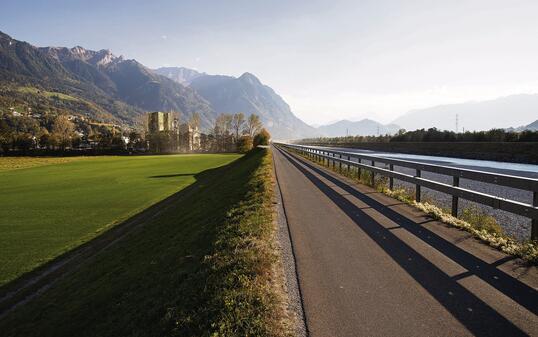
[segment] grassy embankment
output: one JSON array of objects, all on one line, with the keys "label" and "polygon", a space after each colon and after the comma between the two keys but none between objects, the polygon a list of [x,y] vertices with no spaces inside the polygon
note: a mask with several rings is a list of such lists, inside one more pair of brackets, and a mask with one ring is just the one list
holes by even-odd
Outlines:
[{"label": "grassy embankment", "polygon": [[269,149],[259,149],[228,165],[196,175],[196,183],[179,193],[181,200],[83,265],[76,271],[56,284],[43,295],[9,314],[0,324],[4,336],[22,335],[27,336],[162,336],[168,335],[187,336],[274,336],[289,335],[276,271],[278,260],[274,252],[273,241],[275,228],[272,215],[272,170]]},{"label": "grassy embankment", "polygon": [[[358,168],[351,167],[349,170],[345,168],[341,170],[337,163],[336,166],[329,166],[328,168],[333,171],[344,176],[351,178],[359,183],[376,188],[380,192],[413,206],[421,210],[429,215],[434,219],[464,230],[470,233],[475,237],[487,244],[508,254],[520,257],[530,263],[534,264],[538,263],[538,243],[529,241],[521,242],[507,235],[503,232],[501,227],[494,218],[486,214],[478,208],[471,208],[463,209],[458,217],[451,216],[449,209],[446,209],[436,206],[433,201],[424,200],[421,202],[416,202],[413,190],[403,188],[391,190],[388,186],[388,178],[377,175],[373,187],[372,184],[372,172],[362,169],[359,176]],[[299,153],[302,157],[326,166],[327,161],[317,161]]]},{"label": "grassy embankment", "polygon": [[0,158],[0,249],[0,285],[8,282],[80,244],[91,239],[104,230],[195,182],[195,174],[208,169],[224,165],[238,158],[239,155],[179,155],[173,156],[94,157],[62,158]]}]

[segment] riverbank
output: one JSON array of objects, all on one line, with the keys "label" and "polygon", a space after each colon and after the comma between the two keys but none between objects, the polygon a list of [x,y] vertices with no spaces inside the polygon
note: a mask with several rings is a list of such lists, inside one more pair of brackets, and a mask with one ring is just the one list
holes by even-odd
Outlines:
[{"label": "riverbank", "polygon": [[391,142],[383,143],[379,142],[365,143],[341,143],[331,144],[323,142],[311,143],[300,143],[306,145],[342,147],[378,151],[411,154],[450,157],[469,159],[487,160],[533,164],[538,164],[538,143],[534,142]]}]

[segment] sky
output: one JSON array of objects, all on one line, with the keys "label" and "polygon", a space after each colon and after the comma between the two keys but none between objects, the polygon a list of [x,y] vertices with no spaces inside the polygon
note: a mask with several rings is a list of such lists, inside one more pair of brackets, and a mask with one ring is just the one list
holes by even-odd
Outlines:
[{"label": "sky", "polygon": [[322,1],[316,0],[281,1],[241,0],[147,1],[97,0],[87,1],[65,0],[29,1],[21,0],[0,0],[0,30],[15,38],[39,46],[82,46],[89,49],[110,49],[115,54],[134,59],[152,68],[164,66],[184,66],[208,73],[238,76],[247,71],[254,74],[284,98],[298,117],[311,124],[323,124],[341,119],[359,120],[367,117],[387,123],[409,110],[445,104],[484,100],[519,93],[538,93],[538,0],[399,1],[377,0]]}]

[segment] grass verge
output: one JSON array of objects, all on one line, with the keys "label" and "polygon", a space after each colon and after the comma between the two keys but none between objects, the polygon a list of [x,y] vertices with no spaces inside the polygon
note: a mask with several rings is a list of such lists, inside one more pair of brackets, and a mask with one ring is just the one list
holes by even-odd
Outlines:
[{"label": "grass verge", "polygon": [[339,174],[353,179],[359,183],[370,186],[385,194],[398,200],[406,203],[426,213],[434,219],[466,231],[470,233],[475,237],[485,243],[510,255],[520,257],[524,260],[532,264],[538,264],[538,243],[529,240],[524,242],[519,241],[503,233],[501,226],[497,223],[495,219],[476,208],[469,208],[462,210],[461,218],[454,217],[446,210],[434,205],[430,202],[415,202],[413,192],[405,189],[396,189],[392,190],[387,187],[388,178],[377,176],[372,187],[372,172],[363,169],[361,173],[355,168],[348,170],[341,167],[337,164],[334,166],[326,166],[325,162],[314,160],[297,152],[297,154],[304,158],[322,165]]},{"label": "grass verge", "polygon": [[55,283],[42,295],[12,311],[0,321],[0,330],[3,336],[254,336],[290,336],[282,303],[284,299],[277,291],[279,286],[274,272],[278,261],[274,248],[273,234],[275,230],[271,206],[272,190],[270,152],[266,149],[258,149],[226,166],[209,170],[196,175],[196,182],[178,193],[176,202],[156,215],[143,226],[136,228],[121,240],[82,264],[79,268]]}]

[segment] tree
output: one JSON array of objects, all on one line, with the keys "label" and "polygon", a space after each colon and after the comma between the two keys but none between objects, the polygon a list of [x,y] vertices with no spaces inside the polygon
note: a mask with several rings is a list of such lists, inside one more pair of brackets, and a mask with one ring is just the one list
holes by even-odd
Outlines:
[{"label": "tree", "polygon": [[255,147],[259,145],[268,145],[269,143],[270,135],[268,131],[264,128],[254,137],[253,145],[255,146]]},{"label": "tree", "polygon": [[12,135],[11,133],[6,131],[7,132],[1,132],[0,135],[0,148],[4,151],[2,152],[7,153],[10,149],[12,145]]},{"label": "tree", "polygon": [[34,146],[34,144],[33,135],[29,133],[16,133],[13,139],[13,143],[14,147],[25,152],[26,152]]},{"label": "tree", "polygon": [[249,151],[253,148],[253,138],[248,135],[244,135],[240,137],[237,143],[237,151],[241,153],[245,153]]},{"label": "tree", "polygon": [[226,151],[231,150],[232,141],[231,137],[232,123],[233,117],[229,114],[221,114],[217,116],[213,130],[213,135],[214,133],[216,143],[217,151]]},{"label": "tree", "polygon": [[195,129],[199,129],[200,127],[200,114],[196,112],[194,112],[191,117],[189,123],[191,127]]},{"label": "tree", "polygon": [[49,148],[50,146],[49,140],[51,136],[47,129],[43,129],[43,130],[40,135],[38,141],[39,146],[42,148]]},{"label": "tree", "polygon": [[240,112],[233,115],[232,123],[232,127],[235,133],[236,140],[239,140],[240,132],[242,132],[245,121],[245,115],[241,112]]},{"label": "tree", "polygon": [[62,150],[69,146],[71,142],[71,138],[73,134],[75,128],[73,123],[69,120],[67,116],[63,115],[58,115],[55,120],[53,127],[53,134],[58,138],[60,146]]},{"label": "tree", "polygon": [[248,117],[248,118],[246,122],[245,131],[247,134],[253,138],[260,131],[262,127],[262,124],[258,115],[253,114]]},{"label": "tree", "polygon": [[145,148],[143,134],[136,130],[131,130],[128,134],[129,141],[128,146],[129,150],[134,150],[141,149]]}]

